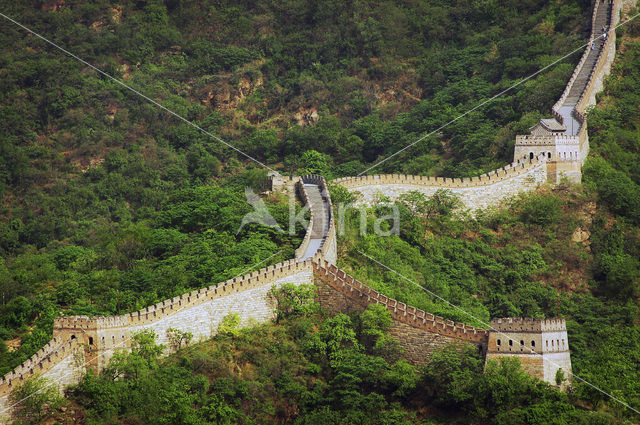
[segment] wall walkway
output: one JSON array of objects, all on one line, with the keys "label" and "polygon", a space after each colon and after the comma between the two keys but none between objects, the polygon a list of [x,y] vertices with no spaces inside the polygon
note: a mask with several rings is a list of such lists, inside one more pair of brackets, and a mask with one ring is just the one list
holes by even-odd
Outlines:
[{"label": "wall walkway", "polygon": [[275,314],[275,301],[269,294],[271,289],[285,283],[302,284],[313,284],[313,262],[322,258],[330,263],[335,263],[337,250],[333,209],[325,180],[322,176],[310,175],[297,179],[291,179],[283,184],[297,185],[306,206],[310,208],[311,218],[303,243],[296,252],[296,258],[246,274],[215,285],[166,300],[136,312],[117,316],[99,317],[75,316],[58,318],[54,322],[53,339],[30,359],[0,379],[0,420],[8,420],[9,394],[26,379],[37,375],[56,383],[60,389],[79,382],[87,367],[99,371],[103,369],[117,350],[130,349],[132,335],[144,329],[155,330],[157,343],[165,344],[169,351],[173,350],[170,330],[175,329],[192,333],[195,341],[205,340],[215,335],[223,318],[231,313],[238,314],[241,320],[240,327],[272,320]]},{"label": "wall walkway", "polygon": [[568,128],[568,132],[546,136],[530,135],[517,136],[513,163],[503,169],[470,179],[454,179],[401,175],[383,175],[339,178],[333,181],[358,196],[358,203],[372,205],[382,196],[395,200],[402,194],[416,190],[430,197],[439,189],[449,190],[460,197],[468,210],[475,210],[497,204],[522,192],[528,192],[547,181],[557,184],[563,175],[576,182],[581,181],[581,169],[589,150],[586,116],[587,108],[595,103],[595,96],[602,88],[602,81],[609,71],[615,55],[615,31],[610,31],[602,46],[598,37],[602,35],[602,27],[614,28],[618,24],[622,6],[635,5],[636,0],[615,0],[611,3],[598,0],[594,2],[590,41],[594,40],[594,49],[588,46],[560,98],[552,110],[554,117]]},{"label": "wall walkway", "polygon": [[[141,329],[154,329],[160,343],[171,344],[168,331],[173,328],[192,333],[197,341],[215,336],[222,318],[231,313],[239,314],[243,325],[271,320],[274,315],[274,302],[269,295],[270,288],[289,282],[296,284],[315,283],[319,290],[318,301],[329,311],[363,310],[370,303],[381,303],[391,312],[393,323],[391,332],[405,348],[405,356],[414,363],[422,363],[437,346],[452,343],[474,344],[484,351],[487,347],[490,331],[446,320],[382,295],[335,267],[337,251],[333,210],[325,179],[321,176],[305,176],[280,182],[283,186],[297,184],[305,203],[311,210],[311,221],[302,244],[296,252],[296,259],[283,262],[210,287],[194,291],[127,315],[100,317],[73,316],[55,319],[53,339],[30,359],[0,379],[0,420],[8,420],[9,394],[25,380],[36,375],[49,379],[61,389],[78,381],[87,368],[102,369],[116,350],[130,348],[131,336]],[[410,190],[419,190],[429,195],[442,188],[459,194],[469,209],[483,208],[522,191],[530,191],[546,180],[549,164],[547,151],[490,173],[469,179],[454,179],[401,175],[391,175],[352,177],[334,180],[350,191],[363,193],[361,202],[374,203],[380,194],[394,199]],[[602,87],[603,76],[609,71],[615,52],[615,33],[611,32],[598,54],[586,52],[554,111],[558,119],[567,119],[564,108],[573,107],[573,117],[581,124],[577,133],[580,155],[578,160],[583,160],[588,150],[585,115],[587,108],[595,102],[595,95]],[[591,34],[596,32],[603,19],[608,20],[610,28],[618,24],[620,8],[636,1],[614,1],[611,11],[595,7]]]}]

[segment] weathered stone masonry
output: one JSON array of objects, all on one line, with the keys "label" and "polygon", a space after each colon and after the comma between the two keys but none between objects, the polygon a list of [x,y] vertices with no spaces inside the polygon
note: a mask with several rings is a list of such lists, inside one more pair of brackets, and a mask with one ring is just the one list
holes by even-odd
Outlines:
[{"label": "weathered stone masonry", "polygon": [[[268,294],[270,288],[288,282],[298,284],[315,282],[318,287],[320,304],[332,311],[362,310],[371,302],[383,304],[392,313],[393,323],[391,333],[405,348],[405,355],[413,363],[423,363],[437,346],[459,342],[473,344],[488,350],[487,358],[515,355],[521,358],[526,370],[541,379],[553,383],[558,365],[570,373],[571,365],[564,321],[549,325],[559,329],[546,329],[544,324],[533,324],[528,334],[540,347],[535,354],[519,353],[513,354],[498,350],[498,334],[507,334],[516,342],[522,333],[500,328],[508,322],[491,322],[499,331],[488,331],[449,321],[385,297],[333,266],[337,255],[335,225],[331,203],[324,178],[320,176],[305,176],[301,178],[274,179],[274,189],[287,188],[298,185],[305,202],[311,204],[312,220],[302,245],[296,253],[297,260],[290,260],[211,287],[191,292],[128,315],[105,317],[66,317],[55,320],[53,339],[30,359],[0,379],[0,421],[9,421],[9,394],[27,379],[37,375],[49,379],[61,389],[78,382],[87,367],[102,370],[116,349],[130,347],[131,334],[143,329],[154,329],[161,343],[168,343],[167,330],[171,328],[192,332],[197,339],[205,339],[215,334],[222,318],[230,313],[239,313],[243,325],[270,320],[273,316],[274,305]],[[460,196],[468,208],[473,210],[495,204],[522,191],[530,191],[546,180],[556,181],[562,173],[579,181],[579,170],[588,152],[586,110],[595,103],[595,95],[602,87],[604,75],[608,73],[615,54],[615,31],[610,33],[573,110],[574,117],[580,122],[579,133],[574,137],[560,137],[554,134],[552,143],[538,135],[518,136],[515,163],[496,171],[470,179],[453,179],[400,175],[367,176],[335,180],[352,192],[361,192],[363,203],[372,204],[380,194],[395,199],[401,194],[415,189],[431,196],[437,189],[449,189]],[[560,105],[568,98],[588,55],[586,51],[565,91],[552,111],[560,124],[566,124]],[[609,29],[619,23],[620,11],[636,4],[636,0],[614,0],[609,17]],[[316,185],[321,196],[309,196],[304,185]],[[598,5],[593,12],[592,39],[597,29]],[[556,128],[552,125],[542,130],[553,132]],[[519,155],[529,149],[526,160]],[[513,322],[522,319],[500,319]],[[551,341],[552,346],[548,351],[546,344]],[[317,249],[312,242],[317,239]]]},{"label": "weathered stone masonry", "polygon": [[[271,288],[289,282],[294,284],[315,283],[318,287],[318,300],[322,307],[332,312],[362,310],[370,303],[382,303],[390,312],[393,320],[390,333],[405,349],[404,354],[409,361],[415,364],[423,363],[437,347],[453,343],[472,344],[485,352],[489,339],[490,331],[450,321],[389,298],[366,286],[332,264],[335,259],[334,255],[328,256],[319,248],[312,258],[289,260],[210,287],[194,291],[127,315],[89,318],[84,316],[64,317],[55,320],[53,340],[31,359],[0,380],[0,412],[6,412],[10,392],[30,376],[39,375],[54,381],[60,389],[78,382],[86,368],[102,370],[116,350],[129,349],[132,335],[143,329],[154,329],[160,343],[169,344],[168,332],[171,328],[191,332],[197,340],[207,339],[216,334],[221,320],[229,313],[239,314],[243,325],[268,321],[273,318],[275,305],[269,294]],[[319,228],[324,229],[319,246],[335,253],[335,234],[333,214],[324,179],[313,178],[325,190],[325,194],[307,202],[324,202],[323,208],[312,208],[312,219],[324,224]],[[545,379],[546,373],[537,373],[538,378]],[[307,233],[313,232],[314,228],[309,226]],[[319,218],[318,213],[327,214]]]},{"label": "weathered stone masonry", "polygon": [[493,319],[490,326],[497,331],[490,332],[488,343],[487,359],[499,359],[505,357],[518,357],[524,369],[530,374],[554,385],[557,370],[561,368],[567,380],[561,385],[562,389],[570,386],[572,382],[572,369],[565,320],[560,318],[552,319],[504,318],[506,319]]},{"label": "weathered stone masonry", "polygon": [[393,320],[389,334],[398,341],[403,348],[403,356],[410,362],[414,364],[422,364],[426,362],[435,349],[450,344],[472,344],[484,353],[487,344],[489,331],[464,324],[451,321],[389,298],[372,289],[326,261],[322,260],[313,263],[314,268],[315,284],[318,289],[318,298],[320,305],[326,310],[333,313],[356,311],[361,313],[370,303],[376,303],[385,306],[390,312]]},{"label": "weathered stone masonry", "polygon": [[[604,77],[608,74],[615,56],[615,31],[609,31],[604,46],[593,51],[587,47],[564,92],[552,109],[554,118],[542,120],[531,129],[531,135],[517,135],[514,153],[514,162],[502,169],[470,179],[455,179],[402,175],[381,175],[339,178],[333,181],[359,196],[358,202],[367,205],[373,204],[382,196],[395,200],[401,194],[416,190],[430,197],[439,189],[449,190],[460,197],[467,209],[472,211],[497,204],[520,193],[533,191],[539,185],[547,181],[557,183],[564,176],[575,182],[581,181],[581,168],[589,152],[589,145],[586,115],[589,107],[595,104],[595,96],[602,89]],[[614,0],[612,4],[595,0],[592,16],[592,29],[590,39],[598,43],[602,25],[613,28],[619,23],[621,10],[634,6],[637,0]]]},{"label": "weathered stone masonry", "polygon": [[[274,300],[268,295],[271,288],[287,283],[300,284],[313,283],[313,262],[321,256],[335,263],[336,242],[332,208],[324,178],[320,176],[305,176],[295,182],[300,185],[304,183],[317,185],[322,195],[318,197],[304,197],[305,202],[321,202],[323,205],[311,205],[311,220],[316,226],[309,225],[305,240],[318,239],[318,248],[311,258],[289,260],[227,281],[220,284],[197,290],[156,304],[134,313],[119,316],[97,317],[76,316],[59,318],[54,321],[53,339],[34,356],[0,380],[0,420],[8,420],[7,411],[9,394],[27,378],[38,375],[55,382],[60,389],[78,382],[85,370],[89,368],[99,371],[106,366],[116,350],[130,348],[132,334],[144,329],[151,329],[155,331],[159,343],[169,345],[168,330],[172,328],[192,333],[196,341],[206,339],[216,334],[221,320],[230,313],[239,314],[242,326],[273,320],[275,307]],[[305,186],[301,186],[302,193],[306,193]],[[325,249],[328,255],[320,250]]]},{"label": "weathered stone masonry", "polygon": [[374,204],[383,196],[393,201],[397,200],[399,196],[410,191],[418,191],[432,197],[436,191],[444,189],[458,195],[466,207],[471,210],[479,209],[498,204],[503,200],[521,191],[532,191],[547,180],[546,158],[543,154],[530,160],[523,160],[509,165],[487,174],[470,178],[448,178],[406,175],[381,175],[339,178],[333,181],[359,196],[358,202],[370,206]]},{"label": "weathered stone masonry", "polygon": [[299,262],[292,259],[284,262],[217,285],[195,291],[157,304],[134,313],[118,316],[88,318],[83,316],[66,317],[57,319],[54,324],[54,337],[65,340],[77,339],[84,345],[86,354],[91,366],[100,370],[105,367],[115,350],[130,347],[131,335],[144,329],[151,329],[155,331],[159,343],[169,345],[168,330],[173,328],[192,333],[196,341],[207,339],[216,334],[222,318],[231,313],[239,314],[243,326],[253,323],[261,323],[273,319],[274,305],[268,294],[270,288],[287,283],[301,284],[313,282],[311,261]]}]

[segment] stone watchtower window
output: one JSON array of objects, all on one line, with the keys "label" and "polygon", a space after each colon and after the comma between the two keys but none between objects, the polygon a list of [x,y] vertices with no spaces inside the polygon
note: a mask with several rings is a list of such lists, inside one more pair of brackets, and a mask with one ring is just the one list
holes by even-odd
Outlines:
[{"label": "stone watchtower window", "polygon": [[89,345],[93,345],[93,337],[89,337]]},{"label": "stone watchtower window", "polygon": [[531,347],[535,347],[535,342],[533,339],[531,342]]}]

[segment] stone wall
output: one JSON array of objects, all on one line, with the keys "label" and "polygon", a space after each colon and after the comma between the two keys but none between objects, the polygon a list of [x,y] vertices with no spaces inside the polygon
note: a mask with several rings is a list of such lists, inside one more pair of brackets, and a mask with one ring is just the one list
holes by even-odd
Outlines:
[{"label": "stone wall", "polygon": [[[496,204],[523,191],[527,192],[535,189],[541,182],[550,181],[556,184],[563,175],[578,183],[581,179],[581,167],[587,157],[589,149],[586,116],[587,108],[595,103],[595,96],[602,89],[604,77],[608,74],[615,55],[615,31],[611,31],[603,49],[589,78],[589,82],[575,108],[575,116],[581,126],[577,136],[556,135],[552,136],[517,136],[516,146],[514,155],[519,161],[504,168],[508,172],[497,181],[493,181],[485,175],[468,179],[425,178],[420,176],[392,175],[338,178],[334,182],[343,186],[351,192],[359,192],[361,196],[359,202],[370,206],[383,196],[395,200],[400,195],[409,191],[417,190],[431,196],[439,189],[447,189],[458,195],[468,209],[474,210]],[[589,54],[590,49],[588,46],[560,98],[551,111],[561,124],[564,120],[560,111]],[[609,28],[613,28],[619,23],[620,10],[636,4],[636,0],[614,0]],[[597,36],[599,29],[594,25],[601,2],[595,1],[592,17],[591,41]],[[525,165],[523,158],[530,159],[535,166]],[[503,174],[502,169],[488,175]]]},{"label": "stone wall", "polygon": [[[550,181],[557,183],[563,175],[576,182],[581,182],[581,168],[589,153],[589,144],[587,114],[588,108],[596,104],[596,95],[603,89],[604,80],[609,73],[615,57],[616,43],[616,31],[609,31],[602,51],[593,69],[590,74],[588,82],[574,109],[574,115],[580,126],[577,136],[579,149],[576,156],[573,147],[570,147],[569,156],[564,156],[558,151],[567,149],[552,136],[548,136],[549,141],[553,140],[558,146],[554,149],[547,149],[552,154],[551,161],[548,168]],[[562,95],[552,109],[553,114],[558,121],[563,123],[564,119],[560,111],[590,52],[590,46],[587,46],[580,61],[576,67]],[[625,12],[637,4],[637,0],[614,0],[610,20],[607,27],[611,30],[620,22],[621,11]],[[601,36],[601,29],[595,26],[596,17],[600,8],[608,6],[603,2],[595,1],[592,16],[590,42]],[[514,158],[518,158],[529,149],[525,146],[519,146],[522,137],[531,137],[529,136],[517,136]],[[544,149],[538,146],[531,152],[537,152]]]},{"label": "stone wall", "polygon": [[462,323],[458,323],[430,314],[387,297],[363,284],[328,262],[322,260],[314,263],[315,284],[318,289],[318,301],[323,308],[331,313],[364,311],[369,304],[374,303],[382,304],[389,310],[393,321],[389,334],[397,340],[403,348],[403,357],[413,364],[421,364],[426,362],[435,349],[446,345],[455,344],[470,344],[476,346],[479,350],[485,351],[489,333],[486,329],[478,329]]},{"label": "stone wall", "polygon": [[94,359],[91,366],[101,371],[107,364],[114,352],[123,348],[130,349],[131,335],[144,329],[150,329],[156,332],[158,342],[172,349],[167,331],[172,328],[185,332],[192,332],[195,341],[205,340],[215,335],[222,319],[230,313],[238,314],[241,320],[241,326],[269,321],[273,318],[275,305],[268,295],[271,288],[286,283],[300,284],[313,282],[311,260],[301,262],[289,260],[240,277],[234,278],[220,284],[194,291],[127,315],[89,318],[85,317],[67,317],[56,319],[54,326],[54,337],[68,339],[75,337],[87,346],[87,358]]},{"label": "stone wall", "polygon": [[[303,240],[300,245],[295,252],[295,258],[302,258],[307,250],[309,246],[311,240],[312,234],[312,230],[314,226],[314,221],[319,218],[313,216],[315,214],[311,214]],[[301,198],[304,205],[309,205],[308,194],[303,185],[301,181],[298,181],[295,186],[297,192]]]},{"label": "stone wall", "polygon": [[[609,73],[613,62],[615,58],[616,42],[616,31],[610,31],[605,42],[604,48],[597,61],[586,88],[576,106],[576,110],[580,113],[583,118],[589,107],[595,105],[596,101],[596,95],[603,89],[604,79]],[[627,8],[636,4],[636,0],[614,0],[610,21],[608,27],[613,29],[620,21],[620,13],[623,7]],[[592,39],[594,34],[598,29],[592,28]]]},{"label": "stone wall", "polygon": [[231,313],[239,314],[241,327],[274,319],[275,302],[269,295],[270,289],[286,283],[300,284],[313,283],[312,259],[303,261],[290,260],[229,280],[218,285],[193,291],[127,315],[103,317],[76,316],[57,318],[54,322],[53,339],[35,355],[0,380],[0,412],[6,410],[8,397],[12,390],[27,378],[38,375],[55,382],[59,389],[78,382],[87,367],[101,371],[116,351],[122,349],[130,349],[132,334],[144,329],[152,329],[157,334],[157,342],[167,345],[167,352],[173,351],[167,331],[171,328],[192,333],[195,341],[203,340],[215,335],[223,318]]},{"label": "stone wall", "polygon": [[[230,313],[238,313],[242,326],[272,320],[275,306],[268,293],[271,288],[287,282],[298,284],[315,282],[318,287],[318,298],[323,307],[333,312],[362,310],[370,303],[381,303],[391,312],[393,323],[390,333],[404,346],[406,358],[414,363],[423,363],[437,347],[453,343],[472,344],[483,350],[489,346],[488,358],[510,355],[495,348],[497,338],[493,332],[446,320],[391,299],[375,291],[333,266],[337,256],[335,222],[325,180],[322,176],[304,176],[317,180],[322,187],[328,222],[318,253],[313,259],[302,261],[290,260],[211,287],[202,289],[167,300],[132,314],[107,317],[69,317],[57,319],[54,325],[54,338],[30,359],[0,379],[0,419],[6,418],[9,393],[24,380],[35,375],[50,379],[61,389],[77,382],[87,367],[102,369],[115,350],[129,348],[132,334],[143,329],[154,329],[160,343],[169,344],[167,332],[171,327],[193,333],[196,340],[206,339],[215,334],[223,317]],[[400,175],[384,175],[342,178],[334,181],[350,191],[362,194],[359,202],[371,205],[381,196],[394,200],[404,193],[415,190],[430,196],[440,189],[448,189],[459,196],[469,210],[474,210],[494,205],[523,191],[531,191],[546,180],[549,173],[554,176],[577,172],[574,164],[583,162],[588,152],[586,111],[595,101],[596,94],[602,89],[604,76],[608,74],[615,55],[615,32],[610,32],[584,93],[576,106],[576,116],[583,124],[578,135],[579,154],[575,153],[573,139],[566,143],[566,149],[560,149],[555,140],[553,149],[544,141],[531,141],[533,159],[520,161],[482,176],[461,179]],[[519,343],[520,339],[541,347],[534,353],[527,353],[517,345],[515,353],[520,357],[526,370],[548,382],[554,382],[556,370],[559,366],[570,373],[571,367],[566,330],[541,329],[541,331],[519,332],[512,337]],[[276,175],[272,177],[272,189],[290,191],[301,178]],[[615,0],[610,25],[612,29],[619,21],[620,10],[635,5],[636,0]],[[563,102],[588,52],[582,59],[558,104]],[[547,350],[548,341],[567,341],[566,346],[562,343]],[[554,106],[554,115],[562,122],[562,117]],[[555,165],[548,163],[549,153],[555,160]],[[309,231],[305,239],[307,246],[311,235]]]},{"label": "stone wall", "polygon": [[[578,64],[574,69],[574,71],[561,96],[552,108],[552,111],[557,120],[561,123],[563,123],[563,117],[559,111],[569,95],[570,91],[590,53],[590,45],[587,45]],[[600,1],[594,1],[594,7],[592,13],[591,30],[589,42],[593,41],[597,36],[599,30],[596,26],[596,18],[600,7],[602,6]]]},{"label": "stone wall", "polygon": [[359,198],[357,202],[367,205],[373,205],[383,196],[395,201],[401,195],[410,191],[419,191],[431,197],[436,191],[442,189],[449,190],[460,197],[466,208],[473,211],[495,205],[522,192],[532,191],[547,180],[547,164],[545,155],[540,155],[530,160],[524,160],[486,174],[471,178],[448,178],[406,175],[382,175],[342,178],[334,180],[334,183],[342,185],[350,192],[357,194]]},{"label": "stone wall", "polygon": [[271,186],[271,190],[275,191],[286,192],[294,192],[296,185],[300,180],[300,176],[283,176],[277,173],[270,172],[269,177]]},{"label": "stone wall", "polygon": [[[295,254],[297,258],[301,259],[314,239],[319,243],[318,248],[318,252],[322,252],[323,257],[331,263],[335,263],[337,259],[337,244],[334,213],[333,212],[333,207],[325,178],[319,175],[308,175],[301,177],[298,183],[299,191],[305,205],[310,206],[311,212],[311,216],[303,242],[297,250]],[[306,188],[303,184],[314,184],[320,187],[321,205],[313,205]]]},{"label": "stone wall", "polygon": [[530,374],[555,386],[557,369],[562,368],[567,380],[562,386],[564,389],[572,384],[572,371],[565,319],[538,319],[516,318],[493,319],[491,323],[492,330],[489,335],[486,360],[508,357],[519,357],[524,369]]},{"label": "stone wall", "polygon": [[10,422],[10,413],[9,408],[11,404],[9,397],[12,391],[19,386],[26,380],[35,376],[41,377],[53,384],[60,390],[79,381],[85,371],[82,350],[77,339],[62,341],[54,337],[52,340],[27,361],[0,379],[0,423]]}]

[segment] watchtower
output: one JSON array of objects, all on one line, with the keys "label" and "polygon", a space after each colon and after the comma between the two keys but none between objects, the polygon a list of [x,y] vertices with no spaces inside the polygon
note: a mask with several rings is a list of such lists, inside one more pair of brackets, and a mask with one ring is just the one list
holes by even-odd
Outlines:
[{"label": "watchtower", "polygon": [[563,390],[572,384],[572,372],[570,354],[565,319],[504,318],[491,320],[486,359],[498,359],[508,357],[518,357],[524,370],[529,374],[558,387],[556,378],[558,370],[561,369],[565,379],[559,386]]},{"label": "watchtower", "polygon": [[514,161],[528,160],[543,154],[547,162],[547,177],[550,182],[557,183],[563,175],[573,181],[577,182],[581,181],[581,167],[588,151],[588,143],[584,140],[587,134],[573,134],[561,123],[554,119],[541,119],[537,124],[530,128],[530,135],[517,135],[514,151]]}]

